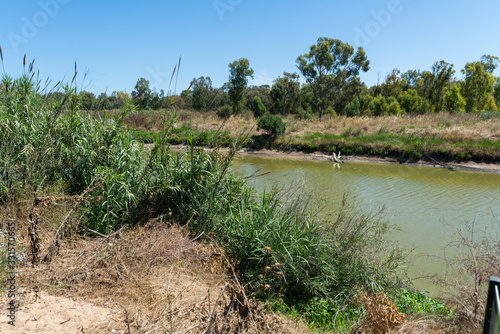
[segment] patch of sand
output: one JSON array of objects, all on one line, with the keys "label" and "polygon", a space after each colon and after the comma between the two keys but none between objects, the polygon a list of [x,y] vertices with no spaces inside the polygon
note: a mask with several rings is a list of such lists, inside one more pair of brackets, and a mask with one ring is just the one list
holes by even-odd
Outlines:
[{"label": "patch of sand", "polygon": [[[103,308],[82,300],[76,300],[70,297],[54,296],[44,292],[36,294],[31,293],[24,301],[15,314],[15,327],[9,324],[10,319],[4,315],[0,318],[0,333],[32,333],[51,334],[56,333],[60,334],[91,333],[125,333],[125,323],[119,319],[123,314],[110,308]],[[2,304],[7,305],[3,297]]]}]

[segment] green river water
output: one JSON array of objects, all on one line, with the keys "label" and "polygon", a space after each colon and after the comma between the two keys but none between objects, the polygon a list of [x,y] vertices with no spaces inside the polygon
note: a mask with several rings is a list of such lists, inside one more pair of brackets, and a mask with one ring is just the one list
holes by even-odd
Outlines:
[{"label": "green river water", "polygon": [[[410,249],[414,248],[411,257],[413,263],[409,268],[410,277],[415,278],[433,274],[443,274],[444,264],[437,259],[443,256],[445,248],[453,239],[454,229],[460,227],[466,222],[474,222],[475,228],[484,230],[493,237],[500,233],[500,174],[463,171],[452,171],[442,168],[412,166],[408,165],[348,162],[337,166],[329,161],[288,159],[253,156],[238,156],[231,166],[235,172],[245,176],[268,173],[262,176],[248,179],[249,183],[261,191],[276,186],[280,188],[299,187],[323,201],[325,214],[332,213],[338,205],[344,193],[355,197],[362,210],[376,211],[385,206],[385,219],[398,228],[390,233],[390,238],[397,240],[405,248]],[[421,278],[414,281],[416,287],[424,291],[437,292],[438,288],[428,279]],[[457,251],[447,247],[445,255],[450,256]]]}]

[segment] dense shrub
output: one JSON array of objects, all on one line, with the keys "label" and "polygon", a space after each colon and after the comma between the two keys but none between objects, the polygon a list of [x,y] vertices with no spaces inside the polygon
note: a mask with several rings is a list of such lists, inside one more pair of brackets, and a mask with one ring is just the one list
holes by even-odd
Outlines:
[{"label": "dense shrub", "polygon": [[224,105],[224,106],[218,108],[217,111],[217,116],[224,119],[228,119],[233,113],[233,109],[228,105]]},{"label": "dense shrub", "polygon": [[389,106],[386,101],[386,98],[381,95],[379,95],[371,102],[369,107],[372,111],[373,115],[378,116],[382,116],[387,114],[389,110]]},{"label": "dense shrub", "polygon": [[360,103],[358,98],[357,97],[347,105],[345,109],[345,112],[347,116],[359,116],[361,112],[360,109]]},{"label": "dense shrub", "polygon": [[390,103],[388,109],[388,114],[391,115],[399,115],[401,113],[401,109],[399,103],[396,101],[394,101]]},{"label": "dense shrub", "polygon": [[281,117],[277,115],[271,115],[269,114],[264,116],[259,119],[257,124],[258,128],[266,131],[272,136],[277,136],[285,133],[286,129],[286,126]]}]

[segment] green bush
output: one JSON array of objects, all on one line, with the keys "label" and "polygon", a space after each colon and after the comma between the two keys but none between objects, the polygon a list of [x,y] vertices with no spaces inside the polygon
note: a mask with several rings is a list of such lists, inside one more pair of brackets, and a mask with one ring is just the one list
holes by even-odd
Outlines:
[{"label": "green bush", "polygon": [[401,109],[399,103],[396,101],[394,101],[390,103],[388,109],[388,114],[391,115],[399,115],[401,113]]},{"label": "green bush", "polygon": [[301,107],[300,106],[297,110],[297,114],[299,118],[299,119],[306,120],[313,120],[313,115],[311,109],[309,108],[306,110]]},{"label": "green bush", "polygon": [[264,104],[262,103],[261,99],[257,96],[255,96],[253,100],[253,110],[254,116],[255,118],[259,118],[264,115],[265,111],[266,113],[266,108]]},{"label": "green bush", "polygon": [[332,106],[329,106],[323,113],[324,116],[329,115],[336,118],[337,114],[335,110]]},{"label": "green bush", "polygon": [[348,104],[345,108],[345,112],[347,116],[358,116],[361,114],[360,107],[360,103],[358,98],[356,97],[355,99]]},{"label": "green bush", "polygon": [[379,95],[370,103],[369,107],[372,111],[373,115],[378,116],[382,116],[388,114],[389,109],[389,105],[387,103],[385,98],[381,95]]},{"label": "green bush", "polygon": [[217,113],[216,111],[218,117],[225,119],[228,119],[233,113],[233,108],[227,105],[225,105],[219,108],[218,107]]},{"label": "green bush", "polygon": [[259,119],[257,124],[258,128],[267,131],[270,135],[274,137],[285,133],[286,129],[286,126],[281,117],[277,115],[269,115],[271,114],[263,116]]}]

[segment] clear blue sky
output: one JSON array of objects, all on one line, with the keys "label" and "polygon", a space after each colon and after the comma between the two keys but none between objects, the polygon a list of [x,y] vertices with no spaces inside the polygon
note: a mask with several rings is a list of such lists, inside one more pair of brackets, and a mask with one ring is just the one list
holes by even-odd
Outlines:
[{"label": "clear blue sky", "polygon": [[138,78],[144,77],[150,80],[152,88],[168,90],[171,72],[181,54],[182,60],[176,93],[188,87],[191,80],[201,76],[210,76],[216,88],[228,80],[228,63],[243,57],[248,58],[255,73],[254,85],[269,84],[285,71],[298,72],[295,63],[297,56],[306,53],[319,37],[337,38],[352,45],[363,45],[370,63],[371,70],[360,77],[369,86],[376,84],[379,74],[381,82],[394,67],[404,71],[411,69],[429,70],[434,61],[443,60],[454,63],[457,78],[466,62],[479,60],[483,54],[500,55],[500,2],[496,0],[465,1],[395,0],[360,0],[348,1],[314,0],[309,1],[287,0],[265,1],[251,0],[130,1],[60,0],[20,1],[2,0],[0,15],[0,44],[3,51],[5,71],[13,76],[21,73],[23,55],[36,59],[35,66],[44,78],[48,76],[55,82],[63,78],[72,79],[75,60],[79,71],[78,88],[94,92],[132,91]]}]

